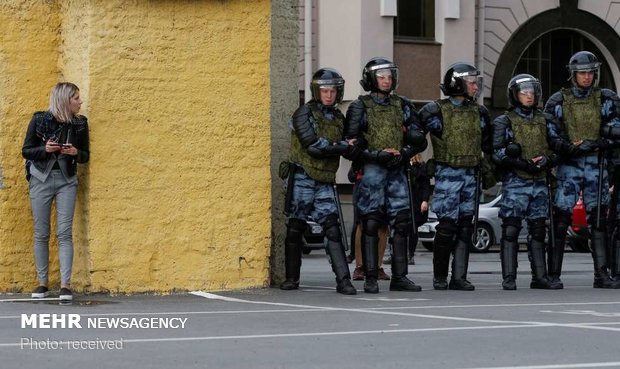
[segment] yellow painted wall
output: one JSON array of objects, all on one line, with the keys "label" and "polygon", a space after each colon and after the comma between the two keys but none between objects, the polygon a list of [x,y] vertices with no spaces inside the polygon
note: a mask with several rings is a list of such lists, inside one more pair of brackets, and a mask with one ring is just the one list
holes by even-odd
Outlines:
[{"label": "yellow painted wall", "polygon": [[[8,3],[38,3],[39,16],[25,10],[41,27],[27,31],[33,19],[13,20],[14,25],[0,24],[0,30],[31,35],[48,32],[49,48],[49,61],[20,86],[37,104],[30,104],[21,115],[10,110],[15,108],[14,91],[2,91],[2,168],[5,174],[2,196],[2,243],[0,249],[0,290],[28,289],[36,285],[31,248],[31,223],[22,160],[18,158],[27,120],[32,110],[45,108],[49,89],[58,80],[69,80],[79,84],[84,101],[83,112],[90,119],[91,159],[87,166],[81,166],[79,203],[74,226],[75,251],[73,283],[77,290],[130,292],[205,289],[214,290],[268,285],[271,223],[269,52],[270,48],[270,2],[266,0],[233,0],[175,1],[121,0],[59,1],[55,7],[48,1],[12,1]],[[5,68],[30,67],[32,56],[16,55],[7,64],[1,44],[0,74]],[[0,16],[11,20],[19,9],[3,6]],[[4,221],[14,212],[21,213],[12,226]],[[19,206],[10,208],[3,199],[15,198]],[[7,138],[5,124],[13,128]],[[52,18],[51,27],[44,17]],[[49,275],[57,281],[57,273]]]},{"label": "yellow painted wall", "polygon": [[[44,109],[48,103],[48,91],[58,80],[57,51],[59,44],[58,30],[60,25],[57,4],[47,1],[5,1],[0,7],[0,169],[2,176],[0,183],[0,291],[19,291],[25,287],[29,289],[36,284],[36,279],[32,249],[32,224],[27,185],[24,175],[24,161],[21,155],[21,148],[27,125],[34,111],[38,109]],[[51,242],[51,252],[57,256],[57,242]],[[58,266],[55,262],[51,267],[51,273],[58,276]]]}]

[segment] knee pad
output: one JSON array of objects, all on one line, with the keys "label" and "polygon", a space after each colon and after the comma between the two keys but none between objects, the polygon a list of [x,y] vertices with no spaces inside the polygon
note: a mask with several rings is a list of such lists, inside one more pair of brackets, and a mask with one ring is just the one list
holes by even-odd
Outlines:
[{"label": "knee pad", "polygon": [[473,228],[473,215],[471,216],[466,216],[458,219],[458,227],[461,228],[465,228],[469,227]]},{"label": "knee pad", "polygon": [[528,225],[529,233],[532,239],[540,242],[544,242],[546,234],[546,223],[544,218],[539,218],[528,221]]},{"label": "knee pad", "polygon": [[570,211],[566,211],[558,209],[559,208],[554,208],[554,213],[555,219],[554,217],[555,222],[559,225],[560,224],[566,225],[567,228],[571,223],[572,221],[572,215]]},{"label": "knee pad", "polygon": [[306,230],[307,224],[305,220],[294,218],[292,218],[288,220],[287,229],[297,231],[302,233]]},{"label": "knee pad", "polygon": [[395,233],[405,237],[409,235],[409,230],[411,229],[412,223],[411,217],[409,211],[405,210],[397,213],[395,219],[394,225],[394,229]]},{"label": "knee pad", "polygon": [[435,243],[435,247],[451,247],[455,239],[455,236],[458,230],[456,222],[450,219],[440,219],[439,223],[436,227]]},{"label": "knee pad", "polygon": [[304,220],[292,218],[288,220],[287,229],[287,233],[285,243],[298,243],[302,242],[303,232],[304,234],[307,224]]},{"label": "knee pad", "polygon": [[362,232],[368,236],[374,237],[378,237],[378,231],[384,221],[384,220],[380,213],[374,212],[362,216]]},{"label": "knee pad", "polygon": [[332,215],[328,216],[321,226],[323,227],[325,234],[326,238],[331,241],[337,242],[341,242],[341,236],[339,219],[337,215]]},{"label": "knee pad", "polygon": [[442,218],[444,219],[439,219],[439,224],[435,227],[438,232],[440,231],[445,234],[455,234],[458,229],[457,223],[454,220],[446,218]]},{"label": "knee pad", "polygon": [[473,216],[468,216],[459,218],[458,223],[458,238],[463,241],[467,243],[471,242],[472,237],[473,233]]},{"label": "knee pad", "polygon": [[506,241],[513,242],[517,242],[519,234],[521,230],[521,219],[516,217],[508,217],[503,219],[502,225],[502,229],[503,237]]}]

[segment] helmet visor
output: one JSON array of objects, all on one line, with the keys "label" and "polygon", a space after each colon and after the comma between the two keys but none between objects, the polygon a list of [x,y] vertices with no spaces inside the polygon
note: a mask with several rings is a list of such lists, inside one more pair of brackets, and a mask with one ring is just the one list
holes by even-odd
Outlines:
[{"label": "helmet visor", "polygon": [[477,100],[482,94],[484,85],[483,84],[483,77],[479,75],[468,75],[462,77],[464,83],[466,88],[467,94],[472,100]]},{"label": "helmet visor", "polygon": [[518,103],[518,105],[527,108],[529,108],[537,106],[539,102],[541,94],[541,84],[537,81],[527,81],[519,83],[517,82],[516,88],[517,96],[514,97]]},{"label": "helmet visor", "polygon": [[336,104],[342,102],[344,94],[344,79],[340,78],[333,78],[331,79],[318,79],[312,80],[311,85],[311,90],[313,99],[317,101],[321,102],[321,90],[336,89]]},{"label": "helmet visor", "polygon": [[375,79],[377,86],[378,90],[388,93],[396,89],[398,85],[398,68],[392,66],[387,68],[377,69],[374,71]]},{"label": "helmet visor", "polygon": [[569,65],[569,69],[572,71],[585,71],[583,72],[590,71],[598,71],[600,67],[601,63],[599,62],[591,62],[593,63],[579,64],[573,64]]}]

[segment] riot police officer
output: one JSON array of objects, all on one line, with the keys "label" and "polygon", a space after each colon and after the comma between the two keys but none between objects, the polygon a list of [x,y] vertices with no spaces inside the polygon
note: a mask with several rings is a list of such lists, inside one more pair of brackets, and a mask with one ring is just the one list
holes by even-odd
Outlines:
[{"label": "riot police officer", "polygon": [[[364,292],[369,293],[378,293],[378,230],[386,218],[393,232],[392,278],[390,284],[390,291],[421,291],[420,287],[406,277],[408,273],[407,256],[407,249],[409,230],[412,225],[404,165],[415,152],[404,131],[417,119],[415,109],[408,100],[393,93],[398,84],[398,67],[387,58],[376,57],[368,61],[362,72],[361,86],[370,94],[361,96],[350,104],[346,114],[345,137],[357,140],[356,144],[362,152],[359,158],[363,164],[363,175],[359,183],[357,204],[362,226],[362,261],[365,277]],[[420,152],[425,147],[418,147]]]},{"label": "riot police officer", "polygon": [[335,69],[323,68],[314,73],[311,83],[312,100],[297,109],[292,117],[291,152],[291,160],[289,184],[287,198],[291,200],[286,205],[289,217],[285,242],[285,263],[286,279],[279,287],[284,290],[298,289],[299,283],[303,242],[302,237],[307,226],[306,219],[311,215],[324,229],[326,240],[326,250],[331,260],[332,268],[336,276],[337,292],[346,295],[356,295],[356,290],[352,284],[342,240],[338,212],[333,185],[341,154],[353,157],[355,146],[342,141],[344,121],[344,116],[337,108],[337,104],[341,102],[344,94],[344,79]]},{"label": "riot police officer", "polygon": [[620,288],[620,281],[611,280],[608,269],[609,265],[606,253],[606,224],[605,215],[609,202],[607,171],[602,170],[605,163],[604,151],[615,145],[620,136],[619,128],[620,101],[616,93],[608,89],[597,88],[600,77],[600,63],[595,55],[587,51],[579,51],[571,57],[567,66],[570,75],[571,87],[562,89],[551,96],[545,105],[545,112],[554,116],[555,126],[550,132],[550,143],[552,149],[562,156],[563,162],[557,169],[558,189],[554,196],[556,243],[548,249],[548,270],[550,281],[559,288],[564,288],[560,277],[565,243],[566,231],[571,222],[572,210],[582,192],[590,230],[590,238],[594,267],[594,288]]},{"label": "riot police officer", "polygon": [[[434,272],[433,285],[436,290],[452,289],[457,290],[473,291],[476,287],[466,279],[469,259],[469,248],[472,242],[474,208],[477,203],[475,195],[479,193],[476,187],[476,177],[482,158],[482,151],[490,154],[492,150],[490,117],[487,109],[475,102],[482,91],[482,77],[479,70],[473,65],[460,62],[451,65],[446,72],[440,87],[446,98],[426,104],[420,111],[420,127],[414,127],[423,134],[430,133],[434,155],[433,159],[434,165],[435,186],[431,210],[436,213],[439,221],[434,241],[433,262]],[[449,284],[447,280],[450,257],[453,253],[452,275]]]},{"label": "riot police officer", "polygon": [[499,215],[502,219],[502,234],[500,244],[500,255],[504,290],[516,290],[518,239],[523,218],[527,220],[529,234],[528,251],[532,273],[531,288],[551,289],[547,277],[545,253],[546,220],[549,209],[548,177],[545,172],[551,169],[557,161],[557,156],[549,149],[547,141],[547,120],[538,106],[541,95],[541,84],[536,78],[528,74],[518,74],[509,81],[507,92],[510,109],[493,121],[493,132],[494,162],[503,168],[501,209]]}]

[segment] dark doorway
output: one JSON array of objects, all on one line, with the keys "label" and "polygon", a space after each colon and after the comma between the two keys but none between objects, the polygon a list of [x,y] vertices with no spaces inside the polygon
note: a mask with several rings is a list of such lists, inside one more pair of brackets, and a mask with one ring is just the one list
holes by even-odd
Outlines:
[{"label": "dark doorway", "polygon": [[609,88],[615,91],[615,86],[610,69],[601,52],[591,41],[576,31],[564,29],[549,32],[536,39],[525,51],[516,65],[514,74],[527,73],[537,77],[541,81],[543,92],[543,101],[549,98],[549,96],[563,87],[569,86],[568,79],[569,75],[566,66],[571,56],[578,51],[586,50],[595,54],[602,63],[599,87]]}]

